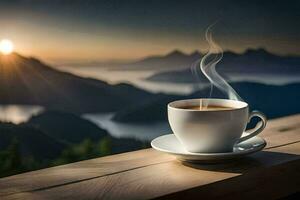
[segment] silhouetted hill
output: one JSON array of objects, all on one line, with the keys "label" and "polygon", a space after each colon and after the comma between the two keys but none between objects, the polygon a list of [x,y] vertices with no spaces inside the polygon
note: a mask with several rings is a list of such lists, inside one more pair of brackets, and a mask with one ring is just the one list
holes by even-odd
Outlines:
[{"label": "silhouetted hill", "polygon": [[109,135],[107,131],[99,127],[93,123],[79,116],[70,113],[66,113],[57,111],[47,111],[32,117],[26,124],[39,129],[48,135],[54,138],[59,141],[63,142],[67,144],[77,144],[89,138],[92,141],[97,141],[101,140],[105,138],[109,139],[111,143],[111,149],[112,153],[118,153],[133,150],[140,149],[144,144],[141,142],[134,139],[115,138]]},{"label": "silhouetted hill", "polygon": [[118,110],[126,105],[129,105],[133,103],[139,98],[147,98],[153,95],[145,91],[136,88],[130,85],[126,84],[110,85],[105,82],[93,79],[83,78],[67,73],[56,70],[34,58],[27,58],[17,54],[13,54],[8,56],[4,56],[0,55],[0,104],[27,104],[40,105],[50,109],[59,110],[76,113],[110,112]]},{"label": "silhouetted hill", "polygon": [[98,141],[104,138],[108,138],[110,140],[112,153],[119,153],[132,150],[140,149],[144,143],[131,139],[115,138],[109,135],[106,130],[102,129],[93,123],[76,115],[69,113],[65,113],[57,111],[47,111],[32,117],[27,123],[28,124],[39,129],[48,135],[54,138],[67,144],[78,144],[86,139],[90,139],[92,141]]},{"label": "silhouetted hill", "polygon": [[[300,75],[300,57],[280,56],[275,55],[268,52],[263,49],[249,49],[242,54],[238,54],[230,52],[224,52],[222,61],[217,65],[217,70],[222,76],[227,77],[231,77],[235,78],[240,75],[249,76],[253,76],[267,75],[271,77],[275,75],[279,76],[286,75]],[[186,63],[186,67],[182,69],[174,69],[171,67],[163,72],[159,72],[147,78],[148,81],[163,82],[186,83],[192,83],[198,80],[193,77],[192,73],[190,68],[193,62],[191,61],[190,63]],[[200,74],[200,81],[206,78]],[[198,59],[194,59],[195,62]]]},{"label": "silhouetted hill", "polygon": [[32,118],[28,123],[17,125],[9,123],[0,123],[0,177],[56,165],[62,164],[118,153],[136,150],[147,147],[148,145],[134,139],[120,139],[112,137],[104,130],[92,123],[73,114],[54,111],[47,111]]},{"label": "silhouetted hill", "polygon": [[[300,112],[300,106],[299,102],[300,96],[300,84],[291,84],[282,86],[278,86],[268,85],[256,83],[249,83],[246,82],[242,83],[233,83],[232,86],[238,93],[249,105],[251,109],[256,109],[260,110],[266,114],[268,118],[274,118],[287,115],[295,114]],[[116,114],[112,119],[119,122],[144,123],[158,121],[167,121],[167,104],[172,101],[176,100],[185,99],[195,98],[208,97],[211,89],[207,88],[185,96],[169,95],[165,95],[154,101],[150,101],[146,102],[138,107],[124,109],[116,113]],[[215,89],[213,95],[214,98],[227,98],[221,92]]]},{"label": "silhouetted hill", "polygon": [[40,160],[47,160],[55,158],[60,155],[61,151],[67,146],[54,138],[44,133],[40,130],[31,126],[22,124],[23,125],[17,125],[9,123],[0,123],[0,151],[6,149],[11,144],[14,139],[17,140],[20,145],[20,152],[22,156],[26,157],[30,156]]},{"label": "silhouetted hill", "polygon": [[117,112],[112,118],[114,121],[126,123],[148,123],[162,121],[166,121],[167,117],[167,104],[172,101],[186,98],[186,96],[174,95],[163,95],[158,98],[152,101],[145,101],[142,103],[136,106],[132,107],[128,107]]},{"label": "silhouetted hill", "polygon": [[[129,151],[137,150],[147,146],[143,142],[133,139],[119,138],[115,138],[109,135],[106,130],[100,128],[92,122],[70,113],[66,113],[55,111],[47,111],[31,118],[28,122],[18,125],[10,123],[0,123],[0,153],[6,151],[15,139],[20,146],[19,150],[22,157],[26,158],[30,158],[41,163],[46,163],[61,156],[65,149],[78,145],[87,140],[97,143],[105,140],[109,142],[109,143],[106,147],[110,154],[120,153]],[[96,156],[101,156],[100,154]]]},{"label": "silhouetted hill", "polygon": [[66,113],[55,111],[47,111],[33,117],[26,123],[38,128],[48,135],[61,141],[68,143],[77,143],[81,142],[85,139],[90,139],[93,141],[98,140],[103,137],[108,136],[107,131],[100,128],[93,123],[80,117],[70,113]]}]

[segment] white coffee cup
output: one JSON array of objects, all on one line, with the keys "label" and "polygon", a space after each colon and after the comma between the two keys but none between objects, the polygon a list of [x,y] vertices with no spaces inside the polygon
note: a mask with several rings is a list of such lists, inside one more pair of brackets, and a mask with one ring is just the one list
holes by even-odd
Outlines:
[{"label": "white coffee cup", "polygon": [[[168,104],[168,117],[169,123],[173,132],[179,141],[180,141],[187,151],[192,152],[210,153],[231,152],[235,144],[242,142],[260,133],[266,127],[266,118],[264,114],[258,111],[254,111],[249,114],[248,104],[244,102],[240,101],[221,99],[190,99],[186,100],[181,100],[172,102]],[[186,109],[186,107],[199,106],[205,106],[206,105],[228,107],[233,109],[221,110],[204,110]],[[249,121],[250,121],[252,117],[258,117],[262,120],[255,128],[245,132],[247,134],[243,134]]]}]

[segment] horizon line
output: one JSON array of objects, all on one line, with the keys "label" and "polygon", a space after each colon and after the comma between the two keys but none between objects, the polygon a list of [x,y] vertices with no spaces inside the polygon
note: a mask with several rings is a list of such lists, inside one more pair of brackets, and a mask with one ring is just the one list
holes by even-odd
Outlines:
[{"label": "horizon line", "polygon": [[[186,56],[190,56],[194,54],[199,53],[200,55],[204,55],[207,53],[198,49],[192,50],[194,51],[189,51],[189,52],[176,48],[163,54],[151,54],[146,56],[135,58],[123,59],[125,58],[100,59],[83,59],[55,58],[47,58],[39,56],[33,55],[28,55],[20,53],[16,51],[15,51],[10,54],[15,54],[23,57],[32,58],[52,63],[73,64],[90,64],[92,63],[97,64],[103,63],[101,64],[109,63],[116,64],[123,63],[127,63],[138,62],[146,59],[158,57],[165,57],[170,55],[174,53],[179,53]],[[223,51],[223,53],[231,53],[239,55],[242,55],[250,51],[257,51],[261,50],[273,55],[281,57],[300,57],[300,55],[287,53],[289,54],[280,54],[270,51],[263,47],[252,48],[250,47],[241,52],[233,51],[235,50],[230,50],[228,49]],[[4,55],[0,53],[0,56],[6,56],[8,55]]]}]

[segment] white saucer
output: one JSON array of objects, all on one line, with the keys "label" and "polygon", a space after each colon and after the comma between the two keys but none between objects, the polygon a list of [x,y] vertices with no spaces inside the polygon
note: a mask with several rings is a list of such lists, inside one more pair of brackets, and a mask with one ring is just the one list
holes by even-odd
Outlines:
[{"label": "white saucer", "polygon": [[185,150],[181,144],[177,139],[174,134],[167,134],[169,135],[164,135],[156,138],[151,142],[151,146],[155,149],[159,151],[174,155],[181,161],[192,162],[212,163],[221,162],[226,160],[230,160],[239,158],[252,153],[262,150],[266,145],[266,141],[260,137],[256,136],[250,139],[238,144],[233,147],[233,152],[220,153],[192,153]]}]

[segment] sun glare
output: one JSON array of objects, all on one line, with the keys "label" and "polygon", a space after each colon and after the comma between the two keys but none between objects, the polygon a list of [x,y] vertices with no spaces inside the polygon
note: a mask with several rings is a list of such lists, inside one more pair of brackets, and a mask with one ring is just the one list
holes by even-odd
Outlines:
[{"label": "sun glare", "polygon": [[11,41],[7,39],[4,39],[0,41],[0,52],[5,55],[7,55],[13,52],[14,48],[14,46],[12,42],[13,41]]}]

